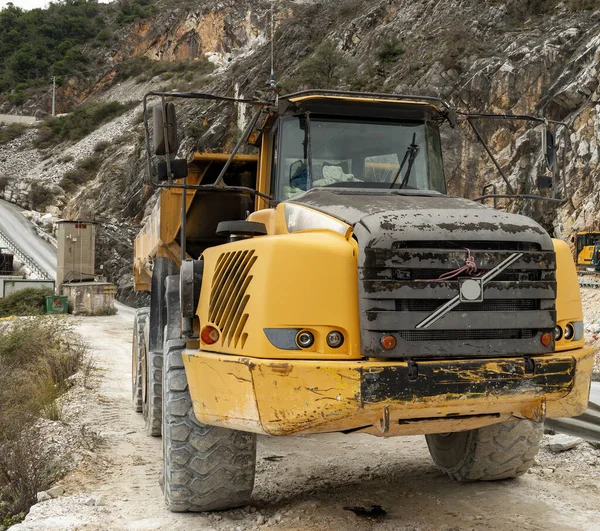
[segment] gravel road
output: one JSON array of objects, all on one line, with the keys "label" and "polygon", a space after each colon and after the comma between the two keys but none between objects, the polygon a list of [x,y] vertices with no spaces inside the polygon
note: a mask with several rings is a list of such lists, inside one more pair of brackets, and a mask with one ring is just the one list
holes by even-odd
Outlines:
[{"label": "gravel road", "polygon": [[[267,527],[290,530],[466,530],[600,530],[600,451],[585,443],[568,452],[554,454],[544,447],[532,472],[517,480],[475,484],[456,484],[439,473],[430,460],[423,437],[384,439],[363,435],[331,434],[284,438],[260,437],[256,485],[252,505],[243,509],[211,514],[172,514],[165,509],[159,484],[161,440],[144,435],[142,417],[130,407],[130,355],[132,311],[125,311],[115,316],[87,318],[78,322],[78,330],[90,343],[96,360],[98,385],[87,397],[82,421],[102,435],[103,443],[60,483],[66,490],[66,496],[35,505],[24,524],[14,527],[15,531],[84,529],[89,530],[249,530]],[[545,445],[552,437],[545,436]]]}]

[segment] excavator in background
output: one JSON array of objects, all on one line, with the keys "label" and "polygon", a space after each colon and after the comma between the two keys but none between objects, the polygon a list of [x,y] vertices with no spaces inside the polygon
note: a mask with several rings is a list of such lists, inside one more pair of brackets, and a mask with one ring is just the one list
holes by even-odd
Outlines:
[{"label": "excavator in background", "polygon": [[598,247],[600,243],[600,232],[578,232],[573,236],[572,241],[575,246],[575,251],[576,265],[578,269],[585,270],[591,269],[595,271],[600,271],[600,257],[598,253]]},{"label": "excavator in background", "polygon": [[[544,418],[579,416],[587,407],[594,352],[584,346],[582,309],[576,270],[568,244],[551,238],[533,219],[492,209],[479,202],[447,195],[439,125],[456,125],[456,111],[438,98],[315,90],[257,100],[243,100],[196,93],[151,93],[161,101],[153,109],[152,146],[146,117],[149,181],[160,190],[158,201],[135,241],[135,288],[150,291],[150,307],[138,310],[133,329],[132,390],[134,409],[143,413],[149,435],[163,437],[163,493],[171,511],[205,511],[231,508],[249,503],[255,478],[257,434],[279,436],[336,432],[369,434],[382,437],[423,434],[436,465],[457,482],[486,481],[519,477],[532,466],[542,437]],[[190,161],[176,158],[179,143],[173,96],[244,103],[256,111],[231,154],[196,153]],[[554,173],[538,181],[539,188],[555,194],[561,189]],[[546,160],[556,165],[554,136],[547,130]],[[242,143],[254,148],[255,154],[237,154]],[[546,128],[548,122],[535,117],[509,117],[531,120]],[[502,197],[521,197],[512,189]],[[475,121],[484,115],[469,115],[462,118]]]},{"label": "excavator in background", "polygon": [[574,245],[575,260],[579,277],[579,283],[581,287],[600,288],[600,232],[578,232],[573,236],[571,240]]}]

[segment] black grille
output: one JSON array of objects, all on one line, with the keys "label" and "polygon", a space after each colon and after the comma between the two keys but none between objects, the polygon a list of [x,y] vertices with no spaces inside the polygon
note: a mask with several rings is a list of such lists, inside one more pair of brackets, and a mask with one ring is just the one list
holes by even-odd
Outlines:
[{"label": "black grille", "polygon": [[[393,243],[392,247],[366,247],[362,250],[359,274],[361,303],[361,334],[362,346],[366,354],[372,357],[403,358],[437,358],[534,355],[552,352],[553,345],[543,345],[539,339],[541,333],[553,332],[556,321],[555,301],[556,295],[556,258],[553,250],[540,248],[538,244],[518,241],[480,242],[407,241]],[[513,263],[500,273],[487,280],[483,290],[483,302],[461,303],[431,323],[427,321],[432,314],[447,302],[459,296],[460,288],[459,278],[468,276],[464,270],[450,280],[435,282],[440,276],[458,271],[466,265],[468,255],[464,248],[469,249],[477,267],[476,275],[480,276],[495,268],[504,261],[513,258]],[[388,351],[383,350],[380,341],[384,334],[393,334],[398,340],[396,347]],[[373,243],[378,240],[371,235]]]},{"label": "black grille", "polygon": [[[506,270],[495,277],[495,281],[536,281],[541,279],[542,272],[539,270]],[[411,278],[411,280],[437,280],[443,273],[448,273],[448,269],[416,269],[408,270]],[[489,271],[487,270],[477,270],[477,276],[481,276]],[[399,272],[395,275],[401,278],[403,273]]]},{"label": "black grille", "polygon": [[513,329],[490,329],[488,330],[402,330],[397,333],[398,337],[406,341],[412,342],[429,341],[457,341],[480,340],[525,339],[530,339],[536,336],[536,331],[531,330]]},{"label": "black grille", "polygon": [[[496,312],[525,311],[532,311],[537,310],[539,305],[538,301],[533,299],[504,300],[492,300],[480,302],[459,304],[453,311],[462,312],[467,311],[471,312],[475,311]],[[406,299],[397,299],[395,302],[396,311],[425,311],[430,312],[434,311],[447,302],[446,300]]]},{"label": "black grille", "polygon": [[536,251],[541,249],[539,244],[529,242],[507,241],[472,241],[468,242],[456,241],[399,241],[392,244],[392,249],[431,249],[451,251],[459,249],[482,250],[513,251]]}]

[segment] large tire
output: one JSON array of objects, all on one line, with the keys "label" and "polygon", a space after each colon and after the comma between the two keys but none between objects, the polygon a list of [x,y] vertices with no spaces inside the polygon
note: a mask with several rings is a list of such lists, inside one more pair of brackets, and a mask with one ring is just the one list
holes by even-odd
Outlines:
[{"label": "large tire", "polygon": [[133,407],[136,412],[142,412],[143,407],[142,404],[143,400],[142,395],[142,361],[144,338],[144,326],[148,319],[149,308],[139,308],[135,314],[133,328],[132,355],[132,397]]},{"label": "large tire", "polygon": [[425,435],[431,456],[438,467],[452,478],[460,482],[489,481],[514,478],[522,475],[531,467],[538,452],[543,432],[543,425],[526,420],[504,422],[467,431],[445,434]]},{"label": "large tire", "polygon": [[142,360],[142,410],[145,421],[146,430],[149,435],[157,437],[161,437],[162,427],[162,377],[163,355],[162,351],[151,351],[149,348],[149,319],[146,327],[144,325],[144,340]]},{"label": "large tire", "polygon": [[182,357],[185,341],[178,339],[170,339],[165,342],[164,359],[163,438],[164,473],[162,486],[167,506],[173,512],[197,512],[228,509],[245,505],[249,502],[254,484],[256,457],[256,435],[249,433],[202,424],[198,422],[193,411]]}]

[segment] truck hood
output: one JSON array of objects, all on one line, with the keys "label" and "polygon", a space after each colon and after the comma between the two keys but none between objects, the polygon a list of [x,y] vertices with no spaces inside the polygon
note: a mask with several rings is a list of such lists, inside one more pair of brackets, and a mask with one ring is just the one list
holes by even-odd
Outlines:
[{"label": "truck hood", "polygon": [[295,198],[289,202],[306,206],[329,215],[354,226],[354,232],[362,246],[388,248],[396,241],[517,241],[538,244],[541,250],[553,250],[552,240],[544,229],[533,220],[525,216],[501,212],[466,199],[429,192],[406,190],[381,190],[321,189],[317,188]]}]

